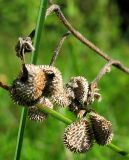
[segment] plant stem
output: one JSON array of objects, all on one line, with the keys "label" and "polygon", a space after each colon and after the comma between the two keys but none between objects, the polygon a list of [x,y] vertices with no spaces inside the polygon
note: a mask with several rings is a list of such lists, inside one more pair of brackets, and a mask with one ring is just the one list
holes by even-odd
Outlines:
[{"label": "plant stem", "polygon": [[[72,120],[57,112],[53,110],[43,106],[40,104],[38,104],[37,107],[44,113],[48,114],[57,119],[61,121],[66,124],[68,124],[68,125],[72,123]],[[128,158],[129,158],[129,153],[125,151],[117,146],[111,143],[108,145],[106,146],[113,150],[119,154]]]},{"label": "plant stem", "polygon": [[[35,52],[33,52],[31,60],[31,63],[36,64],[38,56],[39,47],[40,43],[42,30],[44,25],[45,15],[47,7],[47,0],[41,0],[40,2],[40,6],[37,22],[36,31],[34,40],[34,44]],[[20,160],[22,146],[23,142],[24,132],[26,124],[27,111],[28,113],[27,107],[24,107],[22,110],[20,121],[19,130],[18,132],[17,143],[16,147],[14,160]]]},{"label": "plant stem", "polygon": [[14,160],[19,160],[20,158],[22,146],[23,141],[24,131],[26,123],[27,108],[23,108],[22,111],[20,121],[19,128],[18,132],[17,143],[16,147]]},{"label": "plant stem", "polygon": [[36,64],[37,61],[39,48],[41,37],[42,32],[44,24],[45,19],[45,15],[47,7],[47,0],[41,0],[40,9],[39,10],[39,14],[38,18],[37,23],[35,34],[34,43],[35,51],[33,52],[31,62],[34,64]]},{"label": "plant stem", "polygon": [[117,146],[111,143],[111,144],[108,145],[108,147],[121,155],[126,157],[129,158],[129,153],[128,153]]},{"label": "plant stem", "polygon": [[36,105],[39,109],[45,113],[49,114],[55,118],[67,124],[71,124],[72,122],[73,121],[63,115],[59,113],[52,109],[47,108],[49,107],[44,107],[44,106],[37,104],[39,105]]}]

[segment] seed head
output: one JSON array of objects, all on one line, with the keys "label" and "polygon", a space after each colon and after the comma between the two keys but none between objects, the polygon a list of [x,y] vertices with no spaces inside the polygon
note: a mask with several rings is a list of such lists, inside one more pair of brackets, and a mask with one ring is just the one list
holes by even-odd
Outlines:
[{"label": "seed head", "polygon": [[72,111],[75,115],[79,115],[77,114],[81,111],[80,110],[84,109],[83,108],[82,104],[75,99],[76,100],[73,100],[69,106],[69,110]]},{"label": "seed head", "polygon": [[[44,113],[35,106],[31,106],[33,107],[29,107],[28,114],[29,119],[34,121],[41,122],[45,120],[48,116],[46,113]],[[53,105],[50,101],[50,100],[44,97],[43,97],[39,100],[38,104],[41,104],[43,108],[44,107],[47,107],[53,109]]]},{"label": "seed head", "polygon": [[74,93],[74,98],[80,102],[80,103],[84,103],[87,99],[88,89],[88,83],[86,79],[83,77],[79,76],[77,77],[72,77],[67,85],[67,88],[70,88]]},{"label": "seed head", "polygon": [[112,140],[113,136],[112,130],[112,126],[111,122],[105,119],[105,118],[94,112],[91,112],[90,114],[90,118],[94,134],[95,139],[98,144],[101,145],[105,145],[109,144]]},{"label": "seed head", "polygon": [[27,64],[22,66],[22,71],[18,77],[13,82],[10,92],[11,97],[14,102],[20,105],[29,106],[31,106],[35,104],[39,99],[42,95],[42,92],[45,86],[46,82],[46,78],[44,72],[38,67],[34,65],[31,65]]},{"label": "seed head", "polygon": [[50,66],[45,65],[41,65],[40,67],[46,75],[47,81],[45,89],[43,93],[44,96],[49,97],[50,97],[50,98],[52,102],[62,106],[68,106],[68,104],[70,104],[67,92],[65,90],[63,85],[63,81],[61,73],[57,68]]},{"label": "seed head", "polygon": [[92,130],[89,123],[86,119],[81,119],[81,120],[74,122],[68,126],[65,130],[63,140],[65,145],[70,151],[79,153],[83,153],[88,151],[91,147],[93,143],[93,135]]},{"label": "seed head", "polygon": [[47,114],[46,114],[39,110],[36,106],[31,106],[33,107],[29,107],[28,114],[29,119],[35,121],[40,122],[44,121],[47,117]]}]

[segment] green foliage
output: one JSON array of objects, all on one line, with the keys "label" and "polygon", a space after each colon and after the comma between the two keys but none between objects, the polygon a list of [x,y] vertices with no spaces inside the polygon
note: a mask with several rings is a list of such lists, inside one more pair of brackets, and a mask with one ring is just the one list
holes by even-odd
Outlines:
[{"label": "green foliage", "polygon": [[[95,1],[91,0],[83,1],[78,0],[74,1],[75,0],[67,1],[69,0],[63,2],[64,4],[62,8],[63,11],[73,25],[78,30],[103,50],[107,52],[113,58],[121,60],[121,62],[128,66],[129,58],[128,50],[129,50],[128,42],[121,37],[119,25],[120,23],[119,13],[115,1],[105,0],[99,0]],[[15,55],[14,47],[17,40],[18,36],[27,36],[35,26],[39,3],[38,1],[30,0],[26,1],[20,0],[21,1],[12,0],[14,1],[1,0],[0,11],[1,19],[0,40],[0,80],[10,84],[17,75],[20,69],[20,62]],[[74,160],[94,159],[105,160],[114,159],[121,160],[122,157],[106,147],[100,147],[96,144],[93,149],[87,153],[81,155],[73,154],[64,148],[61,138],[62,137],[65,126],[64,124],[50,117],[45,123],[36,123],[28,121],[25,133],[22,156],[21,160],[35,160],[50,159],[63,160],[67,159]],[[125,150],[128,150],[129,144],[128,131],[129,133],[128,124],[129,100],[128,96],[129,80],[129,76],[114,68],[113,68],[111,73],[107,75],[100,81],[99,85],[103,100],[102,102],[93,104],[93,107],[101,114],[111,121],[112,121],[115,136],[114,137],[113,142]],[[66,41],[57,60],[56,65],[62,72],[64,80],[67,82],[71,76],[80,75],[85,76],[90,82],[96,76],[101,67],[105,64],[104,60],[82,44],[71,35]],[[14,155],[15,150],[18,127],[20,119],[21,108],[13,104],[7,93],[0,88],[0,159],[6,159],[11,160]],[[40,49],[40,55],[38,60],[38,64],[49,64],[52,53],[57,43],[61,36],[66,30],[55,15],[50,15],[47,19],[45,25],[45,30]],[[64,109],[60,109],[60,112],[66,115],[71,115]],[[59,0],[58,4],[62,4]]]}]

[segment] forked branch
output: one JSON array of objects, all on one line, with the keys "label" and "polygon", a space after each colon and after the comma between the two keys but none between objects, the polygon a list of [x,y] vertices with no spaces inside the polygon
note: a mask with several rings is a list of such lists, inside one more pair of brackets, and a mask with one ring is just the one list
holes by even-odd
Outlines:
[{"label": "forked branch", "polygon": [[117,63],[111,64],[116,67],[122,71],[128,74],[129,74],[129,68],[124,66],[120,61],[115,60],[110,57],[103,51],[96,46],[90,41],[86,38],[72,26],[69,22],[65,17],[60,8],[57,4],[52,4],[51,0],[50,2],[52,5],[50,6],[54,12],[55,12],[57,16],[68,30],[79,40],[84,44],[90,48],[94,51],[100,56],[107,61],[117,61]]},{"label": "forked branch", "polygon": [[110,60],[109,62],[104,65],[104,66],[100,71],[96,77],[91,83],[92,85],[96,86],[97,84],[105,74],[110,72],[111,68],[112,65],[116,65],[116,67],[119,63],[120,65],[120,62],[115,60]]}]

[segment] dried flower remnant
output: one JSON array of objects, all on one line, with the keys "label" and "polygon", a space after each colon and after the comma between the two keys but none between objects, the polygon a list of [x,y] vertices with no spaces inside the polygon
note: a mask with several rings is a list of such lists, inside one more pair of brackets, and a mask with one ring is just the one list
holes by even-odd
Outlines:
[{"label": "dried flower remnant", "polygon": [[[34,121],[41,122],[42,122],[49,116],[45,113],[44,113],[35,106],[31,106],[33,107],[29,107],[28,114],[29,119]],[[41,104],[42,106],[43,107],[47,107],[51,109],[53,109],[53,105],[50,101],[50,100],[44,97],[43,97],[39,100],[38,104]]]},{"label": "dried flower remnant", "polygon": [[10,90],[10,94],[13,101],[18,104],[20,105],[27,106],[31,106],[36,104],[41,97],[42,96],[42,92],[45,86],[46,82],[46,78],[44,72],[38,67],[34,65],[27,64],[22,66],[22,71],[18,77],[14,80]]},{"label": "dried flower remnant", "polygon": [[15,49],[16,53],[16,55],[20,58],[22,59],[20,60],[24,60],[24,55],[25,53],[34,51],[34,47],[33,46],[31,37],[19,37],[18,42],[16,45]]},{"label": "dried flower remnant", "polygon": [[102,98],[100,92],[99,94],[99,90],[96,85],[91,85],[93,84],[89,85],[88,95],[87,96],[87,101],[85,103],[88,105],[92,104],[96,99],[99,103],[100,102]]},{"label": "dried flower remnant", "polygon": [[86,119],[81,119],[78,121],[74,122],[68,126],[65,130],[64,134],[63,139],[65,145],[69,150],[73,152],[82,153],[86,152],[92,147],[93,141],[93,133],[89,123]]},{"label": "dried flower remnant", "polygon": [[101,145],[105,145],[109,144],[112,140],[113,136],[112,130],[112,126],[111,122],[105,119],[105,118],[94,112],[91,112],[90,114],[90,118],[94,134],[95,139],[98,144]]}]

